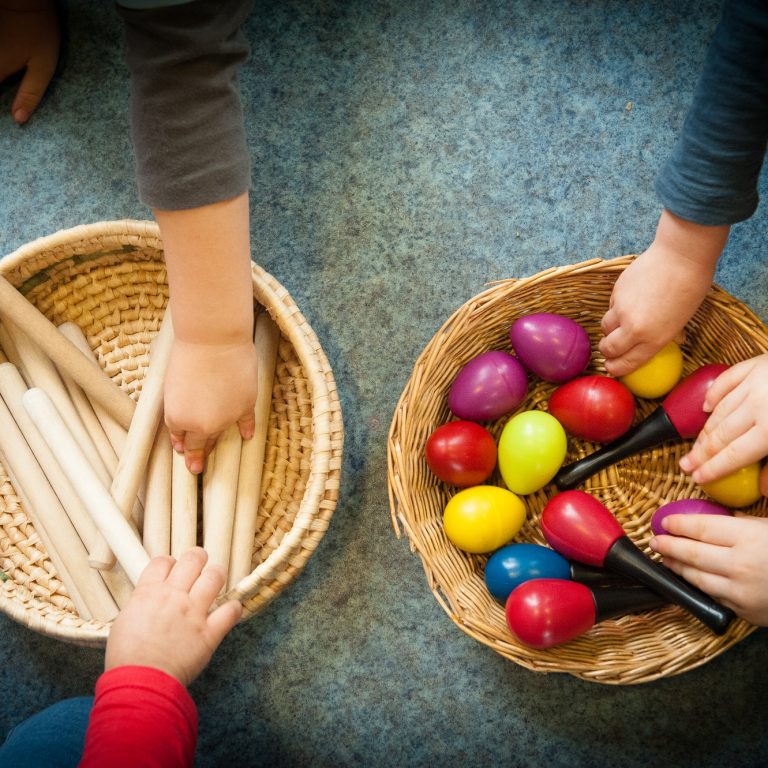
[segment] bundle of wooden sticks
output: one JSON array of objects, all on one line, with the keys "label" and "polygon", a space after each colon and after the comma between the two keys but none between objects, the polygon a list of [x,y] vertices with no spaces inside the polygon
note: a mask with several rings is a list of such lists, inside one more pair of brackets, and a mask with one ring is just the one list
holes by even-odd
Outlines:
[{"label": "bundle of wooden sticks", "polygon": [[149,558],[167,553],[175,556],[201,542],[211,560],[227,568],[229,589],[250,573],[280,331],[265,310],[256,315],[254,340],[259,361],[258,395],[255,408],[256,430],[253,439],[242,441],[236,424],[223,433],[208,460],[202,480],[202,499],[198,499],[198,477],[187,471],[183,456],[174,453],[162,417],[163,383],[173,337],[170,311],[166,313],[150,348],[149,362],[137,402],[117,386],[100,367],[80,327],[71,322],[56,327],[0,275],[0,459],[81,619],[109,622],[127,600]]}]

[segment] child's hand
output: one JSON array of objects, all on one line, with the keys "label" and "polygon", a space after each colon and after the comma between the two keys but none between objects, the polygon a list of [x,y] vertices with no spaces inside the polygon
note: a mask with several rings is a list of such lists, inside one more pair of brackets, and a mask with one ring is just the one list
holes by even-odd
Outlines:
[{"label": "child's hand", "polygon": [[209,610],[225,581],[224,569],[217,565],[206,566],[207,554],[202,548],[194,548],[184,553],[177,561],[168,556],[155,557],[144,570],[128,603],[114,622],[106,647],[105,670],[124,665],[146,666],[162,670],[188,686],[207,665],[216,649],[241,616],[242,605],[234,600],[225,603],[209,614]]},{"label": "child's hand", "polygon": [[231,343],[219,346],[211,344],[193,344],[175,339],[166,375],[165,392],[165,417],[174,450],[184,454],[187,467],[194,475],[202,472],[206,459],[220,434],[232,424],[237,423],[243,440],[252,437],[254,430],[254,411],[257,389],[257,365],[255,349],[251,340],[240,344]]},{"label": "child's hand", "polygon": [[[718,377],[709,389],[705,397],[704,410],[712,412],[689,453],[681,458],[680,466],[683,471],[691,473],[694,480],[699,484],[711,482],[759,460],[768,455],[768,355],[764,354],[732,366]],[[768,495],[768,476],[764,470],[761,479],[761,491]]]},{"label": "child's hand", "polygon": [[607,372],[614,376],[624,376],[646,362],[672,339],[682,340],[684,326],[704,299],[711,285],[717,261],[727,240],[729,230],[728,226],[701,226],[681,219],[665,210],[660,219],[653,244],[620,274],[613,289],[609,309],[603,317],[601,325],[605,336],[599,344],[599,351],[605,356]]},{"label": "child's hand", "polygon": [[684,579],[734,611],[742,618],[756,625],[768,627],[768,560],[765,555],[768,550],[768,519],[739,514],[735,517],[716,515],[669,515],[662,523],[670,534],[651,538],[650,547],[663,556],[664,564]]},{"label": "child's hand", "polygon": [[651,246],[625,269],[618,278],[612,292],[609,309],[600,323],[605,337],[600,341],[599,350],[605,356],[607,373],[616,376],[622,376],[631,372],[646,362],[672,339],[682,340],[684,326],[703,300],[712,282],[712,273],[703,270],[695,260],[680,259],[655,241]]},{"label": "child's hand", "polygon": [[16,72],[26,70],[11,106],[11,112],[16,123],[23,124],[28,120],[39,104],[54,74],[59,57],[60,37],[58,17],[53,0],[3,0],[0,4],[0,82]]}]

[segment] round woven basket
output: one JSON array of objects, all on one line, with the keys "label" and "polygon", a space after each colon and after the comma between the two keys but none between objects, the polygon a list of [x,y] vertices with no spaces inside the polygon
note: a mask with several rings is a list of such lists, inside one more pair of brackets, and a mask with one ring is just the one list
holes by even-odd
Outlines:
[{"label": "round woven basket", "polygon": [[[267,310],[281,331],[273,391],[252,572],[227,594],[242,601],[244,620],[262,609],[299,575],[326,531],[337,502],[343,443],[343,423],[332,371],[316,336],[284,288],[256,264],[252,269],[254,298]],[[115,383],[136,400],[140,397],[142,378],[149,362],[149,345],[159,328],[169,294],[158,226],[151,222],[125,220],[80,226],[35,240],[0,260],[0,273],[56,325],[69,321],[81,326],[101,365]],[[32,525],[4,467],[0,463],[0,567],[6,579],[0,586],[0,608],[11,618],[40,633],[79,645],[104,646],[111,623],[80,619]]]},{"label": "round woven basket", "polygon": [[[508,328],[517,317],[534,312],[554,312],[573,318],[587,330],[594,348],[588,373],[605,373],[604,361],[596,350],[601,334],[599,322],[606,310],[615,279],[634,257],[628,256],[612,260],[592,260],[566,267],[553,268],[526,279],[500,281],[459,308],[436,333],[419,357],[398,403],[390,429],[388,449],[390,505],[393,525],[398,538],[404,532],[423,563],[430,589],[456,625],[503,656],[535,672],[566,672],[582,679],[609,684],[640,683],[690,670],[710,660],[754,631],[754,626],[736,619],[723,636],[717,636],[680,607],[673,606],[601,622],[574,641],[541,651],[519,643],[506,626],[503,607],[493,599],[483,583],[486,557],[468,554],[453,547],[443,531],[442,512],[455,489],[438,480],[429,470],[424,457],[425,442],[434,429],[452,418],[447,406],[448,389],[462,366],[476,355],[490,349],[510,350]],[[671,444],[630,457],[593,476],[581,488],[597,497],[614,513],[631,539],[649,555],[651,514],[663,503],[682,498],[707,497],[678,467],[678,461],[692,443]],[[768,350],[768,331],[750,310],[719,287],[713,287],[686,329],[684,375],[711,361],[733,364]],[[546,544],[539,525],[542,508],[556,491],[554,484],[524,498],[528,518],[514,541]],[[528,397],[519,409],[544,409],[555,386],[531,375]],[[579,459],[600,446],[570,438],[566,463]],[[636,423],[658,406],[658,402],[639,399]],[[765,498],[743,511],[758,515],[766,515]],[[497,439],[508,418],[488,426]],[[488,482],[504,486],[497,472]]]}]

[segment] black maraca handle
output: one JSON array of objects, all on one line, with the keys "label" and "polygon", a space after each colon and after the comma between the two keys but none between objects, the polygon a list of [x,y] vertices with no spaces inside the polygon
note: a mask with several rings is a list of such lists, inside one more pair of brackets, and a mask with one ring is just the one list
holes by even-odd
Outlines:
[{"label": "black maraca handle", "polygon": [[595,604],[595,623],[618,616],[655,609],[668,604],[668,600],[651,590],[641,586],[608,587],[599,587],[591,588]]},{"label": "black maraca handle", "polygon": [[637,582],[621,575],[604,569],[584,564],[577,561],[568,561],[570,578],[571,580],[585,585],[591,588],[595,588],[613,586],[620,586],[637,588]]},{"label": "black maraca handle", "polygon": [[661,564],[649,558],[625,535],[615,541],[606,554],[603,564],[607,569],[612,570],[635,579],[669,601],[684,608],[717,634],[723,634],[735,616],[734,612],[716,602],[709,596],[681,579]]},{"label": "black maraca handle", "polygon": [[624,458],[672,439],[680,439],[680,435],[672,423],[663,407],[659,406],[649,416],[619,438],[591,454],[579,460],[561,468],[552,480],[560,491],[571,490],[602,469]]}]

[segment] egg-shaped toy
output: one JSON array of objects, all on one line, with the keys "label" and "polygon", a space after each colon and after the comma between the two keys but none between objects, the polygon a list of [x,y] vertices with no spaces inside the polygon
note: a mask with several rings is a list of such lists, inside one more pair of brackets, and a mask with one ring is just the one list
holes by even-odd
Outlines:
[{"label": "egg-shaped toy", "polygon": [[484,577],[487,588],[496,600],[503,602],[515,588],[526,581],[536,578],[554,578],[567,579],[571,577],[570,565],[566,559],[550,548],[531,543],[513,543],[500,548],[489,557],[484,570]]},{"label": "egg-shaped toy", "polygon": [[652,399],[664,396],[677,384],[683,374],[683,353],[676,342],[671,341],[645,363],[634,371],[619,378],[633,394],[639,397]]},{"label": "egg-shaped toy", "polygon": [[669,502],[659,507],[653,514],[651,520],[651,528],[654,535],[659,535],[667,533],[662,526],[662,522],[667,516],[677,514],[701,514],[732,515],[732,512],[719,504],[705,499],[681,499]]},{"label": "egg-shaped toy", "polygon": [[717,480],[701,485],[706,494],[716,501],[728,507],[738,508],[751,505],[761,498],[760,483],[760,477],[761,467],[760,462],[755,462]]},{"label": "egg-shaped toy", "polygon": [[549,413],[537,410],[531,410],[519,413],[509,419],[503,429],[498,442],[498,465],[505,484],[510,491],[523,495],[539,490],[550,482],[562,465],[567,451],[567,439],[565,431],[559,421]]},{"label": "egg-shaped toy", "polygon": [[591,356],[591,344],[586,330],[573,319],[555,313],[536,313],[523,316],[514,321],[509,330],[510,342],[518,358],[525,367],[546,381],[557,383],[563,383],[582,373],[589,363]]},{"label": "egg-shaped toy", "polygon": [[448,406],[452,413],[460,419],[475,421],[492,421],[500,417],[513,412],[521,405],[527,393],[528,383],[527,375],[522,365],[513,355],[501,350],[490,350],[474,357],[462,367],[451,385],[448,396]]},{"label": "egg-shaped toy", "polygon": [[448,538],[457,548],[470,553],[480,554],[494,551],[508,542],[516,535],[522,526],[526,515],[525,507],[521,499],[512,492],[497,486],[479,485],[461,490],[451,498],[444,509],[443,520],[445,532]]},{"label": "egg-shaped toy", "polygon": [[471,421],[460,420],[449,422],[440,426],[431,434],[426,443],[425,456],[428,466],[437,477],[447,483],[461,487],[467,487],[483,483],[491,474],[496,466],[497,448],[493,436],[481,425]]},{"label": "egg-shaped toy", "polygon": [[548,410],[563,426],[568,433],[576,437],[595,442],[609,442],[623,435],[630,427],[635,415],[635,398],[627,387],[616,379],[601,375],[589,375],[574,379],[558,387],[550,396]]}]

